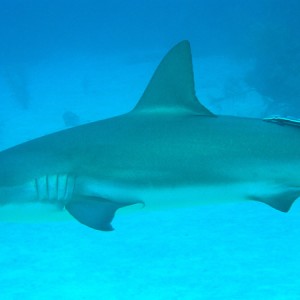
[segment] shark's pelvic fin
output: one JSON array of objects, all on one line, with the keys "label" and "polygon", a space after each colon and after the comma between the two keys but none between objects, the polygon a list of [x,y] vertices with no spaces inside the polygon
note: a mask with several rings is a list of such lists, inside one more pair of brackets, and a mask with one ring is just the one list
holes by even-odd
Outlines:
[{"label": "shark's pelvic fin", "polygon": [[137,113],[160,113],[189,114],[194,114],[208,116],[215,116],[199,102],[195,94],[192,60],[190,45],[188,41],[182,41],[171,49],[163,59],[156,70],[140,100],[132,112]]},{"label": "shark's pelvic fin", "polygon": [[248,195],[247,199],[257,201],[265,203],[278,210],[284,212],[288,212],[294,202],[300,195],[300,189],[298,188],[289,188],[276,193],[275,193],[267,195]]}]

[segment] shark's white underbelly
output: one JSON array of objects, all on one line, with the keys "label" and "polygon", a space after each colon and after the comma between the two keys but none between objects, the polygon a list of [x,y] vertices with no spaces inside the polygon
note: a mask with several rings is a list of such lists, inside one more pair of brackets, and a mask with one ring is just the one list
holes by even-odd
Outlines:
[{"label": "shark's white underbelly", "polygon": [[141,207],[148,210],[155,210],[194,206],[221,203],[227,203],[244,201],[254,198],[263,198],[270,195],[280,193],[286,188],[271,182],[257,182],[253,181],[245,182],[233,182],[224,184],[206,185],[201,184],[188,186],[175,186],[169,187],[165,186],[155,187],[144,187],[114,183],[108,182],[104,183],[91,180],[86,182],[81,189],[81,193],[88,196],[104,199],[114,202],[123,203],[137,203],[140,205],[124,207],[120,209],[120,213],[127,211],[139,210]]}]

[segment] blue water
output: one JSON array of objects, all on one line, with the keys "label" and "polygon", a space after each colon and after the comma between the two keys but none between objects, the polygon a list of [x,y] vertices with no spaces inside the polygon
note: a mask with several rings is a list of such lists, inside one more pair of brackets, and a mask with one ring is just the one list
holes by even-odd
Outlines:
[{"label": "blue water", "polygon": [[[206,106],[216,113],[240,116],[263,117],[273,114],[300,117],[300,36],[299,1],[281,0],[240,1],[234,0],[188,1],[123,1],[119,0],[105,1],[45,1],[0,0],[0,148],[3,149],[39,136],[71,126],[75,121],[81,124],[127,112],[136,104],[159,61],[172,46],[183,39],[189,39],[192,47],[197,95]],[[135,214],[117,216],[113,223],[116,230],[110,233],[97,232],[75,222],[49,223],[0,223],[0,281],[1,299],[243,299],[300,299],[300,249],[299,230],[300,224],[299,203],[295,204],[288,214],[278,212],[260,203],[242,203],[153,212],[140,212]],[[67,111],[75,119],[64,120]]]}]

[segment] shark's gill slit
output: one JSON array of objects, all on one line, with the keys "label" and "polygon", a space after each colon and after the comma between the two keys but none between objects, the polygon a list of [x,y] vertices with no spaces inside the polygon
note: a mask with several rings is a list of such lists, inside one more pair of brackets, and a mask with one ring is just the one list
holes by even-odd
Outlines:
[{"label": "shark's gill slit", "polygon": [[56,193],[56,201],[59,202],[59,181],[60,175],[57,175],[56,178],[56,183],[55,187]]},{"label": "shark's gill slit", "polygon": [[70,176],[66,175],[60,175],[63,177],[61,182],[60,182],[62,186],[61,189],[61,194],[63,199],[66,199],[67,198],[67,194],[68,178]]},{"label": "shark's gill slit", "polygon": [[[72,198],[74,192],[76,180],[76,177],[73,175],[67,175],[66,184],[67,194],[63,198],[67,200]],[[69,182],[70,180],[70,184]]]},{"label": "shark's gill slit", "polygon": [[39,179],[35,178],[35,189],[36,191],[37,201],[40,201],[40,193],[39,189],[38,180]]},{"label": "shark's gill slit", "polygon": [[56,174],[52,175],[46,175],[39,178],[34,178],[34,184],[37,202],[48,202],[56,203],[60,205],[65,205],[72,197],[74,192],[75,184],[75,178],[73,175],[65,174]]},{"label": "shark's gill slit", "polygon": [[50,201],[50,197],[49,186],[49,176],[47,175],[46,174],[45,179],[46,194],[46,201]]},{"label": "shark's gill slit", "polygon": [[60,202],[65,202],[66,197],[67,181],[68,175],[66,174],[60,174],[58,175],[57,176],[57,201]]}]

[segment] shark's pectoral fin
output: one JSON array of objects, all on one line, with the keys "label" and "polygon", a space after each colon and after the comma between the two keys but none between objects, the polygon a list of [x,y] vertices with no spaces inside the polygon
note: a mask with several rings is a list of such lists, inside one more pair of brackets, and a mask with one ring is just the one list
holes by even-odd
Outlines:
[{"label": "shark's pectoral fin", "polygon": [[298,188],[290,188],[283,191],[272,194],[265,195],[248,195],[247,197],[248,199],[257,201],[262,202],[269,205],[274,208],[283,212],[288,212],[294,202],[300,195],[300,189]]},{"label": "shark's pectoral fin", "polygon": [[119,208],[130,205],[134,204],[136,203],[120,203],[108,201],[104,199],[96,197],[83,197],[79,199],[69,202],[66,206],[67,211],[76,219],[81,223],[89,227],[93,228],[97,230],[108,231],[112,231],[113,229],[111,223],[114,217],[115,213]]}]

